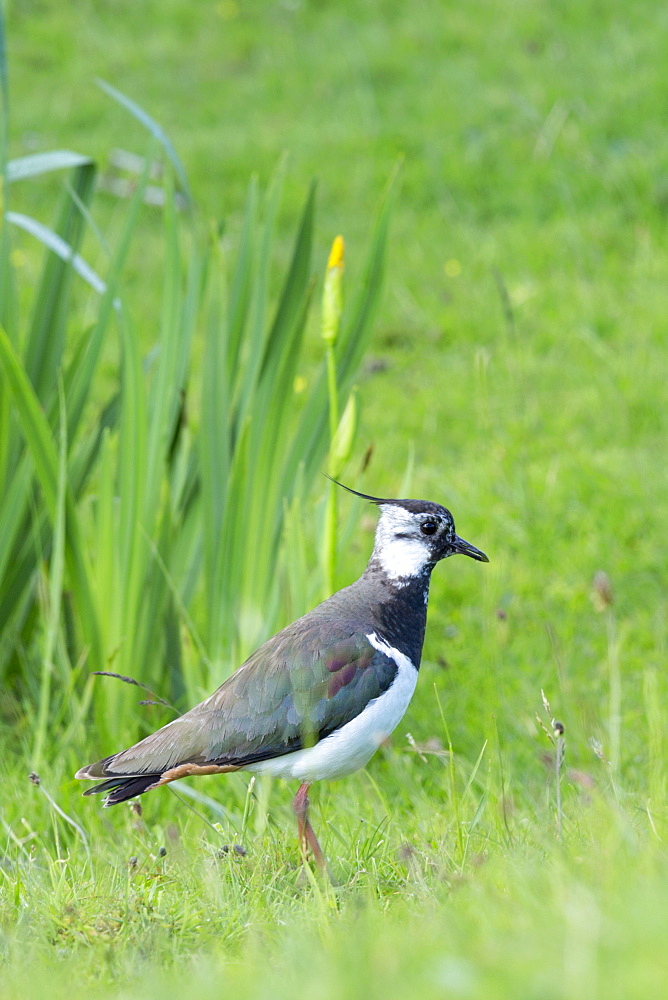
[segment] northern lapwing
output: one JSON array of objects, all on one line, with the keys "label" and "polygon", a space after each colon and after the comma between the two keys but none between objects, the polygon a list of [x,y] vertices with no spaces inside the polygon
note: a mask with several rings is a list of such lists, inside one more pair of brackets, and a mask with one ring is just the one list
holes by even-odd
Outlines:
[{"label": "northern lapwing", "polygon": [[489,557],[457,535],[451,513],[438,503],[411,499],[382,499],[348,490],[378,506],[380,513],[372,555],[362,576],[264,643],[208,699],[131,747],[78,770],[77,779],[103,779],[83,794],[106,793],[105,805],[111,806],[183,777],[246,770],[301,782],[293,806],[297,818],[300,846],[305,856],[307,844],[320,867],[326,861],[308,818],[308,788],[316,780],[341,778],[364,766],[402,719],[415,689],[423,644],[431,572],[438,561],[458,553],[486,563]]}]

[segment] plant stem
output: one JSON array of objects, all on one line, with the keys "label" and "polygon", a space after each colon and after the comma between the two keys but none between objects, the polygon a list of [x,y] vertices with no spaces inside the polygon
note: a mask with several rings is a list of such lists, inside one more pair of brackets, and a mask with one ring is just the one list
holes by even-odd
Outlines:
[{"label": "plant stem", "polygon": [[[334,444],[339,424],[339,402],[335,350],[342,308],[342,281],[344,245],[342,237],[337,236],[333,243],[328,260],[323,291],[322,336],[326,346],[326,364],[329,408],[329,452],[328,471],[330,476],[336,480],[340,472],[340,457],[335,453]],[[337,531],[337,502],[336,487],[334,483],[330,483],[325,517],[324,548],[323,552],[325,597],[333,593],[336,561]]]},{"label": "plant stem", "polygon": [[613,609],[609,608],[606,614],[606,625],[608,652],[609,682],[610,699],[609,704],[609,729],[611,770],[614,772],[618,770],[620,764],[621,742],[621,678],[619,654],[619,645],[615,615]]},{"label": "plant stem", "polygon": [[[327,596],[334,591],[334,581],[336,561],[337,523],[338,506],[337,499],[337,489],[336,484],[330,481],[325,518],[324,585]],[[335,468],[335,458],[332,447],[338,425],[339,416],[338,393],[334,347],[333,343],[328,343],[326,351],[327,377],[328,386],[330,449],[328,467],[329,475],[335,478],[339,470]]]}]

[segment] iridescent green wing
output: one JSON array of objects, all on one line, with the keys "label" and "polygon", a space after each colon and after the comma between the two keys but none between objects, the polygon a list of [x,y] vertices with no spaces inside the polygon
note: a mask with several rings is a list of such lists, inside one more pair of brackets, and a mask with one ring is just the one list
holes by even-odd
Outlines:
[{"label": "iridescent green wing", "polygon": [[311,745],[354,719],[366,705],[389,688],[398,672],[395,662],[372,646],[364,633],[340,623],[316,622],[306,629],[302,620],[263,644],[210,698],[131,748],[99,763],[98,776],[112,774],[161,773],[182,763],[231,765],[241,767]]}]

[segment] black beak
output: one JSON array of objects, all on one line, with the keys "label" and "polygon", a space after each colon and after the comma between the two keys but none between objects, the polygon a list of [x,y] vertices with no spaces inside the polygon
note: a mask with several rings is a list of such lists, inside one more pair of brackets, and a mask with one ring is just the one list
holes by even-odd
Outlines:
[{"label": "black beak", "polygon": [[488,556],[483,552],[460,537],[456,535],[454,540],[453,547],[454,552],[468,556],[478,561],[485,562],[489,562]]}]

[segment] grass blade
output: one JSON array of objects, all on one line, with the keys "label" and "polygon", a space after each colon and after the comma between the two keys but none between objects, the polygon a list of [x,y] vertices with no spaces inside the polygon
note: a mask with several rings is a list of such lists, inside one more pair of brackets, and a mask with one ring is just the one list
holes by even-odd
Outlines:
[{"label": "grass blade", "polygon": [[[73,269],[100,290],[101,286],[98,278],[78,255],[77,251],[83,235],[85,220],[67,190],[63,195],[54,233],[26,216],[14,216],[12,220],[41,240],[52,252],[46,255],[40,282],[35,294],[31,324],[25,351],[25,367],[39,398],[46,406],[54,393],[54,372],[58,371],[64,346]],[[74,171],[73,186],[80,201],[86,205],[92,197],[95,178],[95,166],[90,162],[79,167]]]},{"label": "grass blade", "polygon": [[116,292],[121,272],[127,256],[133,235],[136,229],[139,212],[143,202],[144,192],[148,182],[151,160],[147,158],[144,171],[137,185],[107,278],[105,291],[101,299],[96,321],[87,340],[86,346],[79,356],[81,361],[73,371],[67,396],[68,410],[68,437],[73,440],[91,389],[112,310],[120,311]]},{"label": "grass blade", "polygon": [[7,179],[9,183],[38,176],[58,170],[74,168],[84,166],[94,167],[94,161],[89,157],[67,150],[56,150],[47,152],[35,154],[7,161]]},{"label": "grass blade", "polygon": [[98,78],[96,82],[107,94],[124,107],[144,126],[163,148],[179,179],[183,193],[189,205],[191,204],[191,197],[186,173],[173,145],[163,129],[143,108],[130,98],[102,79]]},{"label": "grass blade", "polygon": [[64,262],[70,265],[75,272],[98,294],[103,294],[106,289],[104,281],[80,255],[74,251],[72,246],[51,229],[31,217],[15,212],[7,212],[5,218],[9,222],[38,239],[46,248],[50,250]]},{"label": "grass blade", "polygon": [[[45,416],[35,392],[4,330],[0,327],[0,368],[13,399],[27,444],[31,452],[35,470],[52,525],[56,522],[58,493],[58,460],[57,451]],[[101,647],[97,612],[90,585],[90,576],[80,536],[78,519],[75,515],[69,494],[67,500],[67,561],[80,610],[82,623],[95,662],[101,662]]]},{"label": "grass blade", "polygon": [[58,469],[56,503],[53,532],[53,550],[50,565],[47,605],[39,700],[32,757],[33,769],[38,770],[47,736],[51,695],[51,681],[54,670],[54,654],[60,623],[61,596],[63,591],[65,540],[65,522],[67,479],[67,422],[63,389],[61,384],[59,390],[60,416],[60,437],[58,451]]}]

